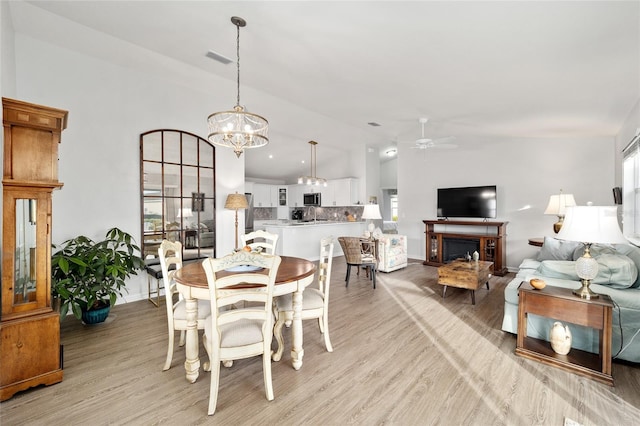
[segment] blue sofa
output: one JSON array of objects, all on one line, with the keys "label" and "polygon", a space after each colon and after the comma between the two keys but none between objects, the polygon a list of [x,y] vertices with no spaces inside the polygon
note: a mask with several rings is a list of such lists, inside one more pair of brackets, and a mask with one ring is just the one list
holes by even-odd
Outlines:
[{"label": "blue sofa", "polygon": [[[591,289],[596,293],[609,295],[614,303],[612,335],[612,357],[640,364],[640,273],[640,248],[629,244],[603,246],[599,245],[592,246],[591,254],[599,263],[598,276],[592,281]],[[583,245],[579,243],[564,241],[546,237],[537,259],[524,259],[515,278],[505,287],[505,303],[502,330],[516,335],[518,318],[518,287],[521,282],[536,278],[543,279],[547,285],[575,289],[581,286],[580,281],[575,272],[575,260],[583,254]],[[599,336],[597,331],[586,327],[569,324],[573,339],[572,347],[594,353],[599,351]],[[528,314],[527,332],[529,336],[549,341],[549,331],[555,320]]]}]

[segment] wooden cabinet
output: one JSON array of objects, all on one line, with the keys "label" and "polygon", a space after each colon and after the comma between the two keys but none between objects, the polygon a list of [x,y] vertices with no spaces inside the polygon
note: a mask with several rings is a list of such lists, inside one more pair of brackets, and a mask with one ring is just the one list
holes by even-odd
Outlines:
[{"label": "wooden cabinet", "polygon": [[486,222],[443,220],[422,220],[426,228],[426,258],[423,264],[433,266],[440,266],[453,259],[447,259],[447,247],[449,243],[458,242],[471,244],[469,251],[477,250],[479,254],[479,260],[493,262],[493,275],[504,276],[508,271],[506,267],[506,227],[509,222]]},{"label": "wooden cabinet", "polygon": [[58,147],[62,130],[66,127],[67,111],[60,110],[3,98],[4,153],[3,174],[2,299],[0,319],[0,339],[2,346],[0,353],[0,400],[6,400],[18,392],[34,386],[52,384],[61,381],[63,376],[61,361],[59,315],[51,306],[51,243],[52,191],[63,186],[58,180]]}]

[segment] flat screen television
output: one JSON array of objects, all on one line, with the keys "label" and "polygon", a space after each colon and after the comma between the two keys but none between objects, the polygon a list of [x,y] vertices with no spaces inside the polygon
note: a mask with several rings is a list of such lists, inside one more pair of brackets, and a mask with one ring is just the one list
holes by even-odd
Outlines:
[{"label": "flat screen television", "polygon": [[437,216],[440,218],[496,218],[497,202],[497,196],[496,185],[491,186],[460,187],[452,188],[439,188],[437,191]]}]

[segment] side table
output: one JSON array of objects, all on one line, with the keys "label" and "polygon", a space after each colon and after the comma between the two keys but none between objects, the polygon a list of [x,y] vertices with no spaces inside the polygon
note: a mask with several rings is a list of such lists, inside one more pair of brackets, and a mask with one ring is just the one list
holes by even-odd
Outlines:
[{"label": "side table", "polygon": [[542,247],[544,242],[544,238],[535,237],[533,238],[529,238],[528,240],[528,244],[537,247]]},{"label": "side table", "polygon": [[[614,384],[612,375],[611,354],[612,312],[613,304],[609,296],[601,294],[599,298],[590,300],[582,299],[573,295],[571,289],[552,287],[546,287],[541,290],[533,289],[528,282],[522,282],[519,287],[519,299],[517,341],[515,353],[520,356],[531,359],[591,378],[611,386]],[[527,336],[527,314],[532,314],[593,328],[599,330],[599,355],[573,348],[567,355],[560,355],[554,352],[549,342]]]}]

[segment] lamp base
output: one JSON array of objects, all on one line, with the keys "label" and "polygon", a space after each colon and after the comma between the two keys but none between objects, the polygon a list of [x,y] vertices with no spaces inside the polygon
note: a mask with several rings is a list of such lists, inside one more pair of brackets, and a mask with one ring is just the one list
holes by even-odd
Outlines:
[{"label": "lamp base", "polygon": [[564,217],[565,216],[558,216],[558,221],[553,225],[553,229],[556,234],[560,231],[563,225]]},{"label": "lamp base", "polygon": [[583,286],[575,290],[573,290],[573,294],[580,297],[580,298],[588,300],[595,299],[599,298],[599,294],[595,293],[590,289],[590,285],[591,281],[589,280],[583,280],[585,279],[581,280]]}]

